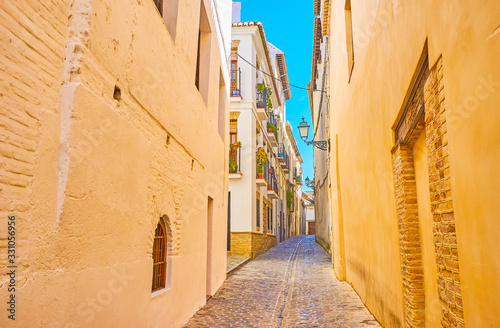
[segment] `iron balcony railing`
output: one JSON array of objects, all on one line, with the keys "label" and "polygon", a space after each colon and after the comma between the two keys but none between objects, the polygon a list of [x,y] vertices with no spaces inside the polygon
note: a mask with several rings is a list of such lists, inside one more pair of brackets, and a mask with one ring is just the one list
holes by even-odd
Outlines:
[{"label": "iron balcony railing", "polygon": [[273,113],[269,113],[267,123],[267,128],[269,133],[274,133],[275,137],[278,138],[277,133],[277,121],[276,117]]},{"label": "iron balcony railing", "polygon": [[240,68],[236,70],[231,70],[231,96],[241,96],[241,70]]},{"label": "iron balcony railing", "polygon": [[267,112],[267,91],[265,88],[264,90],[260,92],[258,91],[256,95],[256,104],[257,108],[265,108]]},{"label": "iron balcony railing", "polygon": [[288,170],[290,166],[289,157],[288,152],[287,154],[285,146],[284,144],[280,144],[278,147],[278,158],[283,169]]},{"label": "iron balcony railing", "polygon": [[237,143],[230,145],[229,162],[229,172],[232,173],[241,173],[241,144]]},{"label": "iron balcony railing", "polygon": [[270,123],[277,127],[277,119],[275,115],[273,114],[275,113],[270,113],[268,116],[268,123]]},{"label": "iron balcony railing", "polygon": [[269,175],[270,180],[268,180],[268,190],[272,190],[276,192],[277,195],[279,191],[279,186],[278,181],[274,168],[272,168],[272,173],[270,173],[270,177]]},{"label": "iron balcony railing", "polygon": [[[269,162],[266,161],[262,166],[262,178],[263,178],[267,181],[269,181]],[[259,165],[257,163],[256,178],[260,178],[260,174],[258,169],[259,167]]]}]

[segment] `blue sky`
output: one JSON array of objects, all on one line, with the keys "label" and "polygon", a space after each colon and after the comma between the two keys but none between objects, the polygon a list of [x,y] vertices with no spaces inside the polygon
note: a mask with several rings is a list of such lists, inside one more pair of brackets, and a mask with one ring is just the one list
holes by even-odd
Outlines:
[{"label": "blue sky", "polygon": [[[304,87],[310,82],[314,15],[313,10],[313,0],[293,0],[283,1],[269,0],[265,1],[259,0],[241,0],[241,21],[262,21],[267,40],[284,52],[286,57],[290,83]],[[312,146],[307,146],[300,138],[297,127],[302,117],[312,126],[308,95],[306,90],[292,88],[292,99],[287,101],[287,119],[293,128],[294,134],[302,157],[304,161],[302,166],[304,174],[303,180],[308,176],[312,179],[314,174]]]}]

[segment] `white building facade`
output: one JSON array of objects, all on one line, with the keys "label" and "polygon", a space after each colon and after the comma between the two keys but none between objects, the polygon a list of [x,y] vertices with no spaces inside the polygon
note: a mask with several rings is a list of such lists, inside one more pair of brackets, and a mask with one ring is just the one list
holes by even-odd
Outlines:
[{"label": "white building facade", "polygon": [[[284,53],[266,41],[263,25],[259,22],[242,22],[234,21],[232,28],[232,37],[230,67],[230,91],[231,99],[230,122],[229,177],[229,204],[228,251],[230,255],[257,256],[276,244],[290,236],[290,213],[295,207],[287,202],[287,195],[290,191],[295,194],[295,172],[300,163],[297,159],[298,154],[292,147],[286,128],[286,112],[285,101],[291,98],[288,82]],[[233,20],[239,20],[239,14],[233,14]],[[288,197],[288,201],[295,201],[296,197]]]}]

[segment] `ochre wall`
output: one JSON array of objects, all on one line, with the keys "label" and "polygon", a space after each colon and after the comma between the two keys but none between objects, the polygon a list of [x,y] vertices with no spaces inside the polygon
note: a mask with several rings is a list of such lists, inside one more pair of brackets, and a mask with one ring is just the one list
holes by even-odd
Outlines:
[{"label": "ochre wall", "polygon": [[[218,130],[220,58],[213,20],[211,40],[207,103],[194,85],[200,1],[180,1],[176,37],[172,39],[152,1],[131,2],[93,0],[57,1],[5,1],[1,3],[0,98],[2,111],[0,115],[2,140],[0,144],[0,202],[2,247],[6,244],[6,215],[15,215],[17,219],[18,256],[17,289],[18,309],[16,324],[23,327],[152,327],[157,326],[180,327],[206,301],[207,210],[208,196],[213,199],[212,253],[211,280],[207,293],[214,293],[226,278],[227,148]],[[168,216],[167,224],[172,233],[170,254],[171,288],[155,297],[151,294],[153,236],[159,217]],[[0,298],[7,299],[6,277],[2,276]],[[121,91],[121,100],[112,99],[116,85]],[[0,317],[0,326],[7,326],[7,315]],[[210,2],[206,1],[208,17],[212,17]],[[0,265],[6,267],[6,256],[1,256]]]},{"label": "ochre wall", "polygon": [[[351,2],[354,40],[354,69],[349,83],[346,50],[344,0],[332,0],[331,5],[331,62],[330,77],[332,135],[338,134],[338,149],[332,148],[332,159],[338,153],[339,194],[332,198],[332,214],[333,236],[344,236],[346,271],[346,277],[379,321],[386,327],[400,327],[404,321],[401,270],[391,153],[394,143],[393,129],[426,41],[428,39],[429,70],[442,55],[445,113],[446,117],[450,183],[458,248],[459,271],[461,299],[455,299],[456,304],[463,304],[464,325],[468,327],[494,327],[500,325],[500,306],[494,296],[500,292],[500,261],[497,255],[497,240],[500,230],[496,205],[500,194],[500,183],[497,166],[500,156],[498,125],[500,121],[500,113],[497,109],[500,98],[500,71],[498,61],[500,50],[500,8],[497,1],[396,1],[382,0],[377,2],[363,1]],[[430,261],[426,261],[424,249],[424,272],[434,272]],[[337,168],[331,165],[332,183],[337,180]]]},{"label": "ochre wall", "polygon": [[425,317],[426,327],[441,327],[440,320],[440,313],[439,298],[437,284],[437,274],[435,248],[433,238],[433,218],[431,210],[429,187],[429,182],[426,139],[425,133],[422,133],[413,147],[413,155],[415,171],[418,212],[420,223],[420,231],[422,250],[422,259],[424,263],[425,312]]}]

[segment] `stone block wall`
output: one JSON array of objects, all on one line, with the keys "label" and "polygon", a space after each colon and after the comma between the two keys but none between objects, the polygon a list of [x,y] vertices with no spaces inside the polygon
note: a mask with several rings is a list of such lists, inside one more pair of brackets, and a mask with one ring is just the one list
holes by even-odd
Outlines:
[{"label": "stone block wall", "polygon": [[246,256],[254,258],[264,253],[269,249],[276,245],[276,237],[273,235],[269,235],[260,233],[252,232],[231,232],[231,250],[227,255],[239,255]]}]

